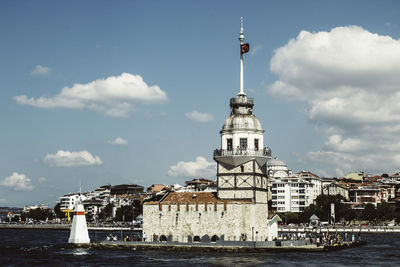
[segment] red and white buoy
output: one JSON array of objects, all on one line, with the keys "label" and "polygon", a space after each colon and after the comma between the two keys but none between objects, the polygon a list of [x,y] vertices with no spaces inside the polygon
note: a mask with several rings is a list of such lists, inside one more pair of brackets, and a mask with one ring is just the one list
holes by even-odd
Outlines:
[{"label": "red and white buoy", "polygon": [[90,243],[90,240],[86,221],[85,212],[83,204],[82,205],[80,201],[78,201],[76,205],[71,229],[69,238],[68,243],[79,244],[86,243]]}]

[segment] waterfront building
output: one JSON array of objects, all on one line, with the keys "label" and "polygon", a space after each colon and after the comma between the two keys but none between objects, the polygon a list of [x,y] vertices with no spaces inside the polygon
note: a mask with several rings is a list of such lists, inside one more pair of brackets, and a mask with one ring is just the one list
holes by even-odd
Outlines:
[{"label": "waterfront building", "polygon": [[39,204],[37,205],[25,205],[23,209],[23,212],[26,213],[31,211],[32,210],[38,209],[49,210],[53,210],[49,208],[47,204]]},{"label": "waterfront building", "polygon": [[143,206],[143,233],[149,237],[146,241],[158,240],[163,241],[196,242],[214,242],[218,240],[233,241],[263,241],[274,238],[273,230],[269,232],[277,222],[277,218],[268,220],[268,196],[267,163],[271,156],[271,150],[264,146],[263,130],[260,122],[253,113],[254,100],[246,95],[243,89],[243,54],[248,52],[249,45],[244,43],[243,25],[241,25],[240,38],[240,90],[236,97],[230,98],[230,114],[224,123],[220,132],[221,148],[214,150],[214,159],[217,163],[217,192],[202,191],[198,192],[169,192],[161,200],[145,202]]},{"label": "waterfront building", "polygon": [[187,187],[189,191],[213,191],[217,191],[217,188],[216,181],[203,178],[199,178],[195,179],[188,181],[185,182],[186,186]]},{"label": "waterfront building", "polygon": [[75,204],[79,198],[79,194],[77,193],[69,193],[71,194],[67,194],[62,197],[61,196],[59,201],[60,205],[60,209],[61,211],[65,210],[69,210],[71,211],[74,209],[75,205]]},{"label": "waterfront building", "polygon": [[292,175],[292,171],[288,169],[287,164],[281,160],[279,160],[276,156],[275,158],[269,161],[267,165],[268,177],[271,178],[282,178],[291,177]]},{"label": "waterfront building", "polygon": [[314,184],[301,178],[295,177],[287,177],[285,178],[272,178],[270,184],[271,182],[272,204],[272,208],[278,212],[302,212],[307,207],[315,200],[318,195],[316,192]]},{"label": "waterfront building", "polygon": [[141,195],[132,195],[123,194],[119,195],[112,195],[109,200],[109,203],[113,203],[114,207],[116,208],[120,208],[120,207],[132,205],[135,200],[141,200]]},{"label": "waterfront building", "polygon": [[84,193],[87,198],[90,199],[105,199],[110,197],[111,189],[111,185],[106,185],[95,189],[95,190],[85,193]]},{"label": "waterfront building", "polygon": [[396,182],[399,182],[400,184],[400,172],[396,172],[398,173],[395,173],[389,176],[390,179]]},{"label": "waterfront building", "polygon": [[91,198],[92,199],[87,199],[83,201],[82,202],[83,205],[85,210],[85,213],[89,219],[89,220],[93,220],[96,221],[100,212],[105,205],[101,199]]},{"label": "waterfront building", "polygon": [[154,184],[150,186],[146,189],[147,194],[148,193],[151,194],[155,194],[160,192],[167,187],[166,185],[162,184]]},{"label": "waterfront building", "polygon": [[371,203],[375,205],[376,205],[382,201],[381,191],[378,187],[370,185],[366,186],[361,186],[351,187],[349,190],[350,202],[355,203]]},{"label": "waterfront building", "polygon": [[307,171],[302,171],[298,173],[294,175],[294,176],[302,179],[312,184],[313,184],[313,190],[312,194],[314,195],[313,197],[314,199],[318,196],[322,194],[322,192],[323,184],[326,183],[327,178],[322,178],[315,174],[311,172]]},{"label": "waterfront building", "polygon": [[110,195],[139,195],[144,193],[144,187],[136,184],[123,184],[119,185],[116,185],[111,187]]},{"label": "waterfront building", "polygon": [[350,202],[357,204],[362,203],[370,203],[376,205],[383,202],[387,202],[395,198],[395,194],[396,190],[394,185],[387,184],[366,182],[361,184],[354,185],[349,188],[349,194]]},{"label": "waterfront building", "polygon": [[330,182],[332,183],[326,184],[323,188],[323,194],[325,195],[329,195],[333,196],[336,195],[340,195],[348,201],[350,200],[349,193],[349,189],[346,185],[346,184],[334,182]]},{"label": "waterfront building", "polygon": [[72,214],[79,200],[80,201],[84,201],[88,198],[83,194],[79,193],[69,193],[60,198],[59,202],[60,204],[60,211],[63,212],[68,222],[70,221],[71,214]]},{"label": "waterfront building", "polygon": [[312,203],[321,192],[322,184],[321,178],[310,172],[303,171],[296,174],[292,174],[291,170],[289,170],[285,162],[275,157],[275,158],[269,161],[267,168],[270,181],[269,182],[272,203],[271,206],[273,210],[280,212],[301,212]]},{"label": "waterfront building", "polygon": [[59,202],[60,204],[60,210],[64,213],[67,220],[70,221],[70,214],[72,213],[77,202],[80,199],[87,215],[91,220],[96,220],[99,214],[107,205],[111,203],[114,205],[113,214],[115,214],[116,209],[123,206],[132,205],[135,200],[141,200],[147,195],[143,192],[145,187],[134,184],[122,184],[113,186],[109,185],[105,185],[88,192],[80,193],[69,193],[60,198]]}]

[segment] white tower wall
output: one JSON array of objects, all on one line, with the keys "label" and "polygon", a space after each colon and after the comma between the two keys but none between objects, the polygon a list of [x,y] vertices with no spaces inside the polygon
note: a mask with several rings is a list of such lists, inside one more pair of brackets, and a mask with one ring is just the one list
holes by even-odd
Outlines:
[{"label": "white tower wall", "polygon": [[90,243],[90,241],[86,220],[85,213],[83,205],[79,203],[76,207],[71,228],[70,235],[68,242],[68,243],[79,244],[86,243]]}]

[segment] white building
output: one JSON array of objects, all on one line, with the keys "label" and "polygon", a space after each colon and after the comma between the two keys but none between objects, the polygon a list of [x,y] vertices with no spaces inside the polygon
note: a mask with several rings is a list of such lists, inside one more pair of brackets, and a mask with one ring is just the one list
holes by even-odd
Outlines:
[{"label": "white building", "polygon": [[301,212],[312,203],[314,198],[312,193],[313,189],[313,184],[299,178],[287,177],[289,178],[277,178],[271,180],[272,204],[272,208],[279,212]]},{"label": "white building", "polygon": [[276,157],[275,158],[269,161],[267,165],[268,177],[271,178],[276,178],[291,177],[292,175],[292,171],[288,169],[286,163],[280,160]]},{"label": "white building", "polygon": [[322,194],[323,186],[325,182],[326,179],[321,178],[315,174],[312,173],[307,171],[302,171],[298,173],[294,175],[294,176],[302,179],[313,184],[313,189],[312,193],[313,195],[313,199]]},{"label": "white building", "polygon": [[60,202],[59,200],[60,206],[60,210],[64,212],[68,211],[72,211],[75,209],[75,205],[77,202],[79,198],[79,193],[72,193],[65,195],[62,197],[60,197]]},{"label": "white building", "polygon": [[110,196],[110,190],[111,186],[104,186],[99,188],[98,188],[92,191],[85,193],[85,196],[89,199],[93,199],[91,198],[98,199],[108,199]]},{"label": "white building", "polygon": [[309,172],[304,172],[304,171],[294,175],[292,173],[288,168],[285,162],[284,162],[275,158],[268,163],[268,172],[270,180],[272,207],[275,210],[279,212],[301,212],[313,202],[322,192],[322,183],[319,177]]},{"label": "white building", "polygon": [[264,147],[263,130],[259,121],[253,113],[254,102],[252,98],[248,98],[243,89],[243,54],[249,44],[243,44],[244,36],[242,27],[240,32],[241,52],[241,62],[240,91],[236,97],[230,99],[231,113],[225,121],[220,132],[221,140],[221,148],[214,151],[214,159],[217,163],[217,192],[171,192],[165,195],[161,200],[144,203],[143,210],[143,234],[149,237],[147,241],[157,240],[161,241],[198,242],[205,242],[221,240],[230,241],[264,241],[275,237],[269,233],[269,223],[276,223],[276,220],[268,221],[268,198],[267,165],[271,152],[268,148]]},{"label": "white building", "polygon": [[342,184],[336,182],[332,182],[323,186],[323,194],[326,195],[331,195],[335,196],[336,195],[340,195],[346,199],[346,201],[349,201],[349,188]]},{"label": "white building", "polygon": [[41,204],[37,205],[25,205],[23,209],[23,212],[30,212],[32,210],[38,209],[42,209],[46,210],[49,209],[48,205],[46,204]]}]

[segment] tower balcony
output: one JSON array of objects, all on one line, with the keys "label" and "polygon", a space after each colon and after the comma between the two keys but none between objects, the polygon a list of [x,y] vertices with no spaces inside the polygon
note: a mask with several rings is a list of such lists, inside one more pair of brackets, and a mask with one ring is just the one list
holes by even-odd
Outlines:
[{"label": "tower balcony", "polygon": [[256,160],[261,167],[268,162],[267,161],[271,158],[271,149],[266,147],[263,149],[235,149],[231,150],[223,149],[218,149],[214,150],[213,156],[215,161],[227,164],[234,166],[237,166],[246,162],[252,159]]},{"label": "tower balcony", "polygon": [[230,99],[230,107],[232,108],[236,108],[240,106],[247,106],[251,108],[254,106],[254,102],[253,98],[241,97],[235,97]]},{"label": "tower balcony", "polygon": [[233,156],[237,155],[241,156],[246,155],[253,156],[251,155],[264,156],[271,157],[271,149],[266,147],[262,150],[258,149],[259,150],[251,149],[235,149],[231,150],[223,149],[215,149],[214,152],[214,157],[223,156]]}]

